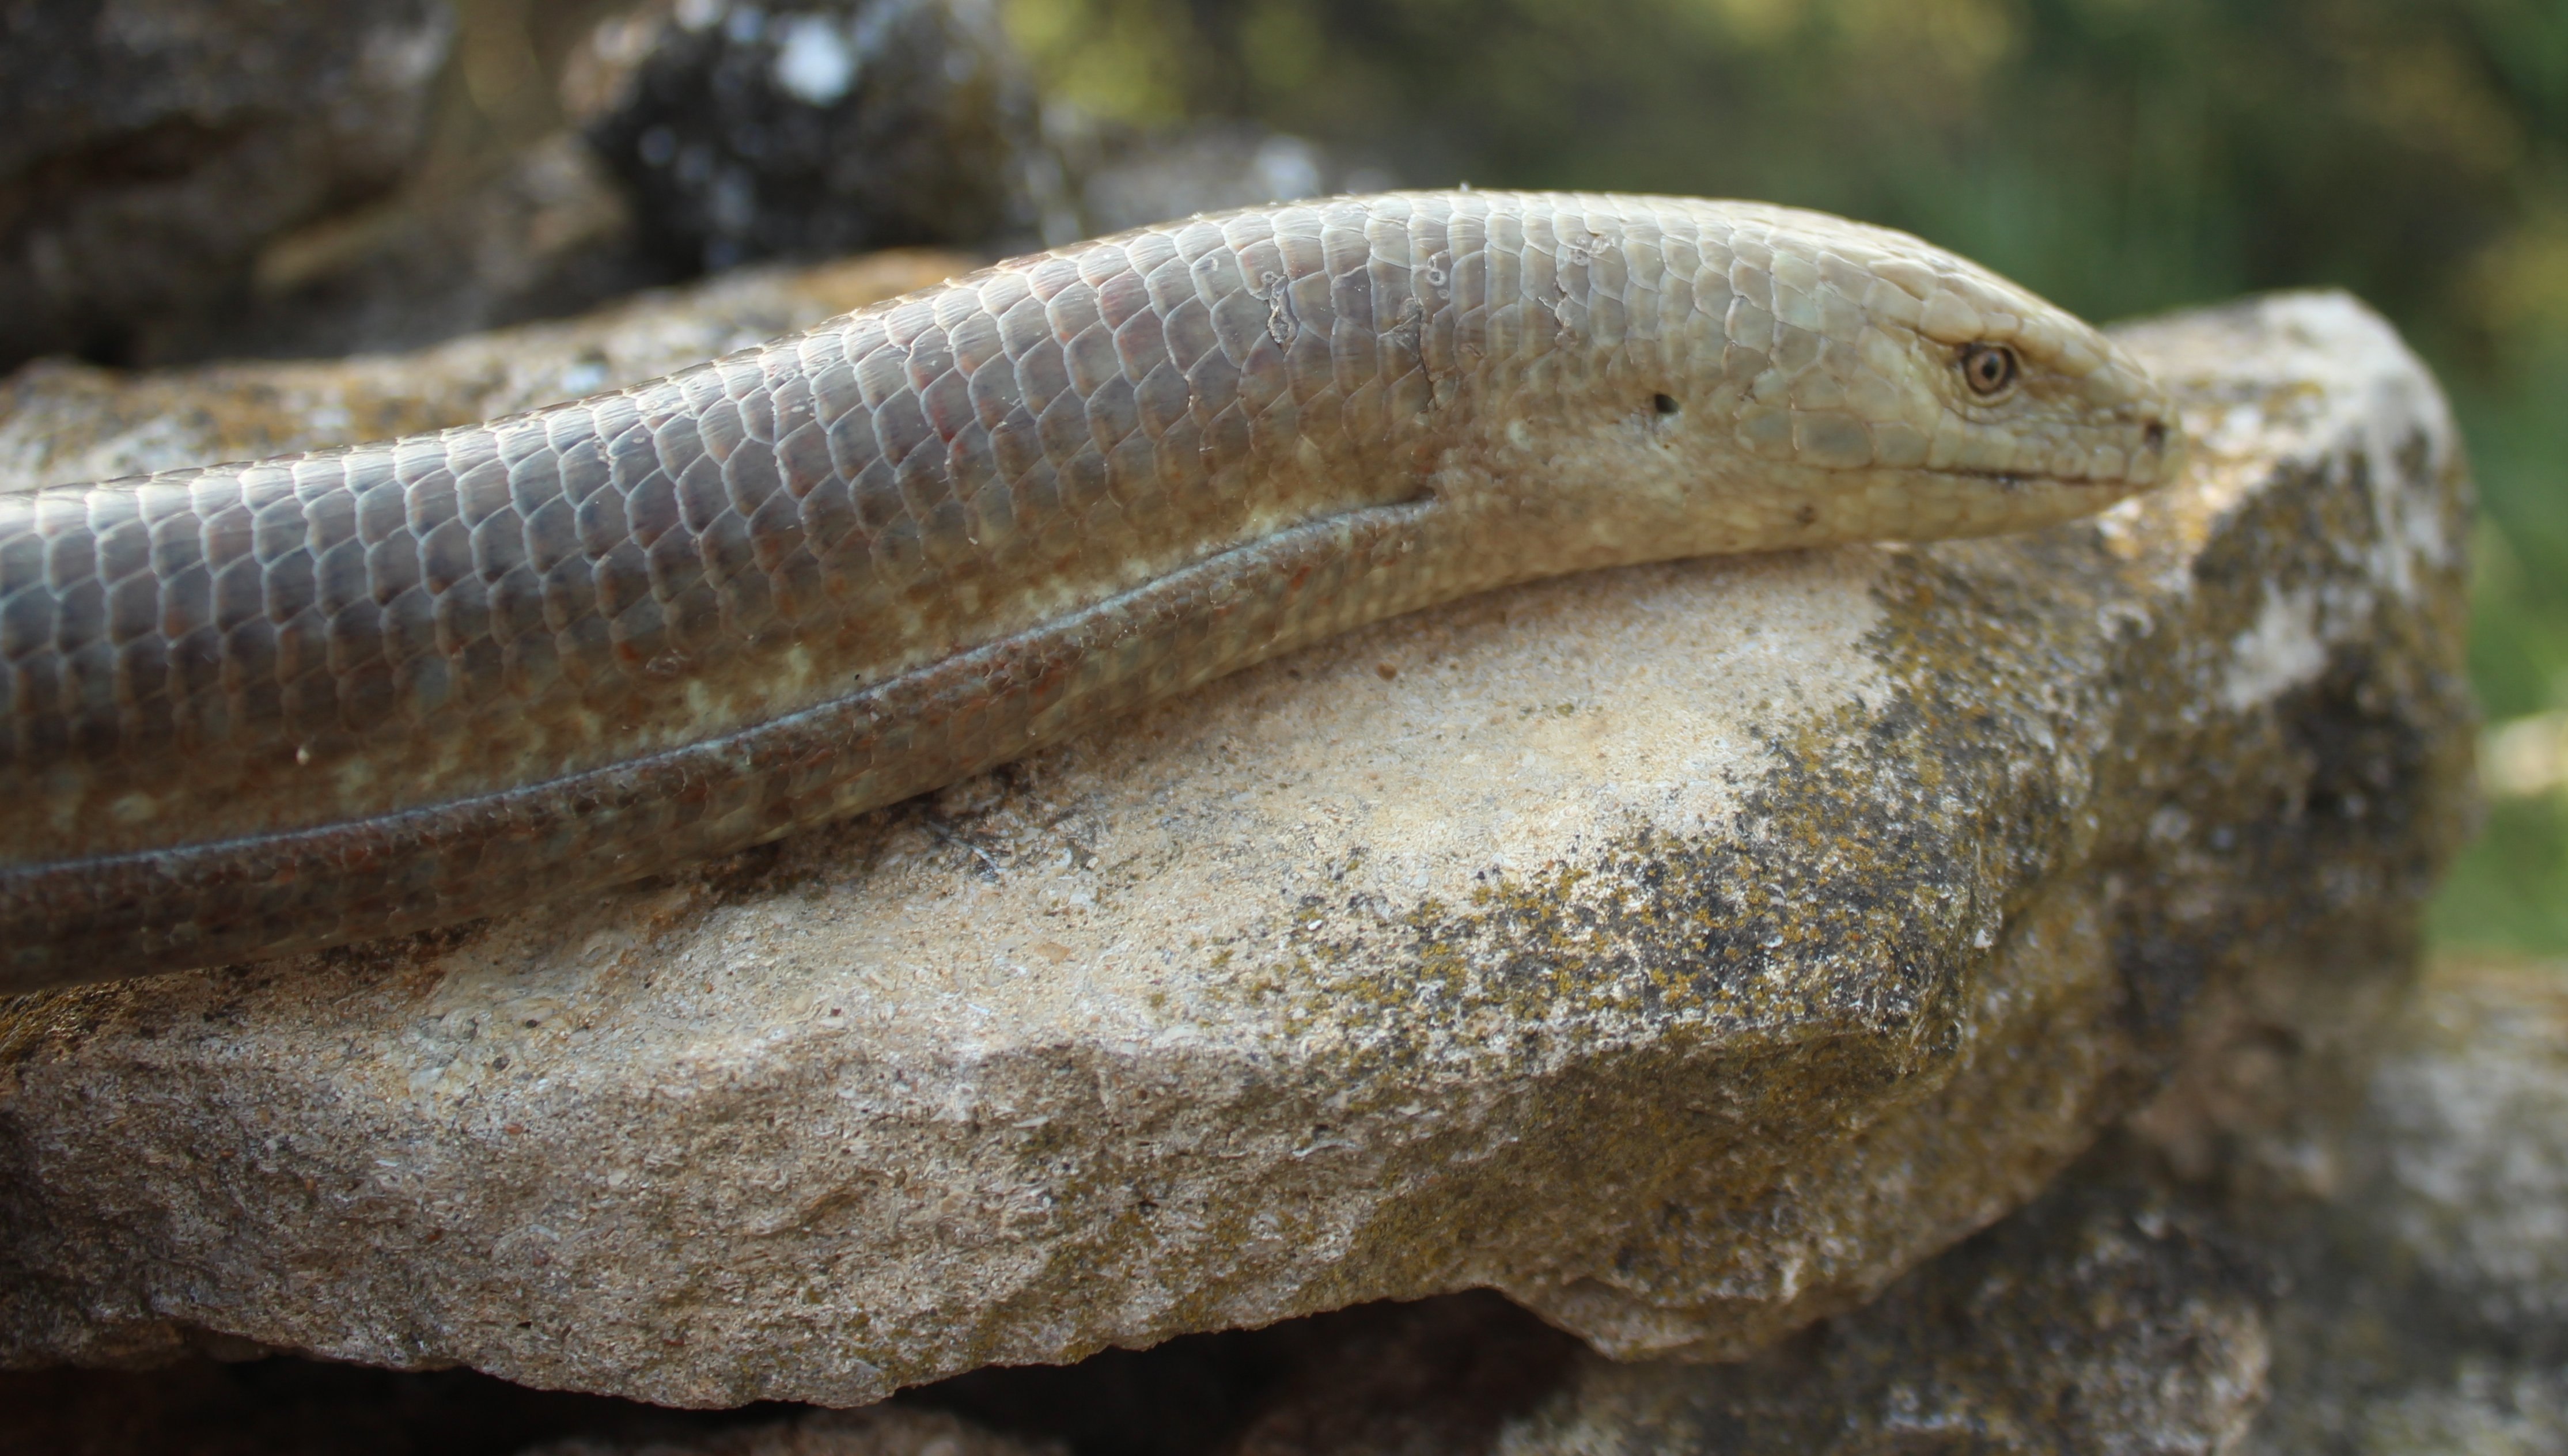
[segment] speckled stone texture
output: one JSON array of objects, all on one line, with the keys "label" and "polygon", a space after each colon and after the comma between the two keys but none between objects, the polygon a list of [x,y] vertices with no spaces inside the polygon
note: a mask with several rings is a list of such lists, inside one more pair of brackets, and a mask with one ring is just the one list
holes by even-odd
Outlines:
[{"label": "speckled stone texture", "polygon": [[[2034,1204],[1908,1275],[1877,1300],[1733,1366],[1577,1361],[1563,1385],[1496,1434],[1499,1456],[1802,1453],[1861,1456],[1928,1450],[2402,1456],[2568,1451],[2568,984],[2560,967],[2446,958],[2408,998],[2380,996],[2382,981],[2336,1004],[2362,1013],[2269,1019],[2259,1052],[2237,1038],[2212,1038],[2160,1099]],[[2367,969],[2315,944],[2298,960],[2306,972]],[[2166,1133],[2218,1129],[2208,1156]],[[2333,1042],[2359,1055],[2311,1054],[2311,1042]],[[2329,997],[2314,974],[2299,994]]]},{"label": "speckled stone texture", "polygon": [[2262,1293],[2220,1245],[2218,1228],[2165,1194],[2104,1178],[2077,1180],[1903,1280],[1877,1301],[1739,1365],[1584,1361],[1564,1390],[1499,1434],[1497,1456],[1882,1456],[1923,1450],[1986,1453],[2212,1453],[2235,1450],[2266,1399],[2270,1353]]},{"label": "speckled stone texture", "polygon": [[2125,333],[2182,397],[2197,451],[2185,480],[2096,520],[2014,540],[1721,561],[1593,575],[1465,602],[1274,663],[983,780],[694,873],[444,935],[260,967],[21,1000],[0,1013],[0,1359],[126,1361],[240,1339],[398,1366],[461,1362],[519,1381],[704,1406],[778,1396],[847,1404],[975,1365],[1049,1360],[1379,1299],[1493,1286],[1618,1356],[1738,1356],[1856,1302],[2033,1195],[2268,979],[2326,969],[2350,989],[2395,987],[2409,971],[2418,903],[2462,827],[2469,713],[2459,672],[2467,480],[2439,395],[2384,324],[2344,297],[2298,294]]},{"label": "speckled stone texture", "polygon": [[2370,1456],[2568,1452],[2568,966],[2453,959],[2437,966],[2394,1030],[2367,1084],[2322,1200],[2285,1204],[2255,1198],[2230,1216],[2275,1251],[2289,1296],[2272,1314],[2272,1396],[2243,1450],[2265,1456],[2321,1451]]},{"label": "speckled stone texture", "polygon": [[1486,1292],[1360,1308],[1102,1355],[1069,1367],[984,1368],[851,1415],[691,1411],[522,1389],[461,1371],[402,1373],[288,1358],[155,1368],[0,1373],[0,1448],[133,1456],[335,1456],[539,1450],[542,1456],[849,1456],[881,1451],[1011,1452],[999,1430],[1033,1446],[1131,1456],[1500,1456],[1914,1452],[2348,1453],[2376,1456],[2556,1452],[2568,1444],[2559,1311],[2568,1257],[2568,985],[2561,966],[2444,959],[2407,1001],[2399,978],[2321,938],[2270,966],[2254,985],[2269,994],[2206,1020],[2172,1084],[2032,1204],[1904,1276],[1870,1304],[1824,1320],[1740,1364],[1611,1363]]}]

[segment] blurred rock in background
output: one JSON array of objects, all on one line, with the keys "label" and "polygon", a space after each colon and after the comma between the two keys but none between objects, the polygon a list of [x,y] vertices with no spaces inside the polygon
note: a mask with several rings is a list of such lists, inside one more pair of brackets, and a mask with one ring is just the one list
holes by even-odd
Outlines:
[{"label": "blurred rock in background", "polygon": [[607,22],[570,77],[588,137],[632,198],[646,245],[680,269],[715,271],[754,259],[813,258],[896,245],[961,243],[1017,252],[1079,235],[1070,185],[1044,140],[1033,84],[989,5],[979,0],[834,0],[780,7],[715,0],[684,0]]},{"label": "blurred rock in background", "polygon": [[279,5],[259,0],[130,0],[117,4],[39,2],[0,7],[0,369],[44,353],[74,352],[109,361],[162,357],[170,327],[236,301],[260,251],[278,233],[389,191],[421,157],[436,90],[456,47],[455,11],[437,0],[355,0],[329,5]]},{"label": "blurred rock in background", "polygon": [[637,246],[632,205],[594,156],[573,137],[555,133],[493,162],[473,179],[453,184],[432,176],[379,204],[277,238],[261,253],[245,299],[164,322],[154,354],[165,359],[308,358],[404,350],[465,333],[577,311],[633,290],[684,276]]},{"label": "blurred rock in background", "polygon": [[110,365],[160,365],[241,357],[318,357],[415,349],[459,335],[582,311],[621,294],[768,259],[809,261],[901,245],[936,245],[993,257],[1203,210],[1390,183],[1381,168],[1350,172],[1313,144],[1240,122],[1140,127],[1041,105],[1032,75],[988,0],[813,0],[778,7],[719,0],[373,0],[346,6],[49,0],[0,12],[0,368],[52,353]]},{"label": "blurred rock in background", "polygon": [[2436,966],[2392,1031],[2362,1094],[2329,1195],[2319,1203],[2231,1193],[2222,1201],[2231,1224],[2270,1248],[2284,1298],[2273,1313],[2273,1394],[2254,1453],[2542,1453],[2568,1451],[2568,978],[2559,964],[2459,955]]}]

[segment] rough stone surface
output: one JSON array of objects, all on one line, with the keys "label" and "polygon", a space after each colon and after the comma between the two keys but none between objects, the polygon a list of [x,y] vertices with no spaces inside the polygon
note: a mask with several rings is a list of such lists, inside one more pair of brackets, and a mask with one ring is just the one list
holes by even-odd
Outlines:
[{"label": "rough stone surface", "polygon": [[453,933],[274,965],[23,1000],[0,1015],[0,1347],[9,1361],[153,1359],[213,1336],[399,1366],[459,1361],[521,1381],[708,1406],[776,1396],[844,1404],[990,1362],[1043,1361],[1379,1299],[1493,1286],[1617,1355],[1739,1356],[1865,1297],[2033,1195],[2159,1078],[2206,1017],[2278,956],[2330,955],[2348,986],[2395,985],[2410,968],[2417,905],[2462,825],[2468,710],[2458,671],[2466,482],[2439,396],[2383,323],[2343,297],[2297,295],[2161,323],[2127,335],[2183,395],[2198,457],[2181,483],[2096,520],[2022,539],[1675,565],[1550,583],[1392,624],[1248,674],[979,782],[691,874]]},{"label": "rough stone surface", "polygon": [[1647,1453],[1892,1455],[1923,1450],[1998,1453],[2214,1453],[2237,1449],[2267,1395],[2268,1339],[2264,1291],[2220,1245],[2216,1225],[2144,1183],[2120,1186],[2100,1167],[1905,1278],[1869,1307],[1834,1318],[1743,1364],[1706,1366],[1662,1361],[1620,1365],[1591,1357],[1546,1407],[1506,1429],[1494,1448],[1505,1456],[1643,1456]]},{"label": "rough stone surface", "polygon": [[2281,1218],[2231,1215],[2279,1249],[2290,1294],[2273,1315],[2274,1396],[2246,1450],[2261,1456],[2308,1452],[2424,1456],[2428,1453],[2568,1453],[2568,967],[2454,962],[2436,968],[2373,1073],[2328,1198],[2287,1208]]},{"label": "rough stone surface", "polygon": [[[546,1456],[768,1452],[774,1443],[953,1438],[958,1452],[1006,1451],[995,1431],[1088,1456],[1446,1456],[1637,1453],[2194,1452],[2395,1455],[2568,1452],[2560,1311],[2568,1296],[2568,968],[2444,962],[2406,1008],[2376,994],[2332,996],[2329,958],[2311,955],[2263,980],[2304,982],[2311,1019],[2210,1018],[2175,1082],[2033,1204],[1901,1278],[1880,1297],[1739,1364],[1610,1363],[1485,1293],[1364,1308],[1099,1355],[1072,1367],[989,1368],[916,1390],[856,1417],[685,1414],[592,1397],[546,1395],[458,1371],[411,1375],[281,1358],[223,1366],[199,1359],[151,1373],[63,1370],[0,1376],[0,1450],[82,1450],[92,1456],[501,1456],[543,1441]],[[2291,1124],[2337,1129],[2319,1142],[2277,1136]]]},{"label": "rough stone surface", "polygon": [[132,357],[156,353],[155,331],[192,316],[244,286],[258,248],[276,232],[393,186],[422,145],[435,86],[454,39],[454,17],[442,0],[351,0],[325,5],[277,5],[268,0],[29,0],[0,8],[0,369],[49,351]]},{"label": "rough stone surface", "polygon": [[[1584,1362],[1566,1387],[1501,1434],[1499,1452],[1888,1453],[1926,1449],[2400,1455],[2568,1452],[2568,968],[2443,962],[2369,1047],[2350,1101],[2320,1091],[2349,1061],[2312,1076],[2305,1047],[2268,1043],[2259,1073],[2217,1053],[2193,1064],[2160,1104],[2039,1202],[1907,1277],[1879,1300],[1735,1367]],[[2201,1129],[2202,1098],[2182,1084],[2205,1073],[2234,1087],[2298,1085],[2301,1095],[2227,1097],[2212,1160],[2197,1161],[2200,1142],[2154,1147],[2147,1140],[2180,1121]],[[2335,1127],[2332,1138],[2277,1140],[2281,1123]]]},{"label": "rough stone surface", "polygon": [[630,189],[645,235],[685,266],[715,270],[773,257],[816,257],[894,245],[996,245],[1007,251],[1045,238],[1064,243],[1080,234],[1067,179],[1043,136],[1031,80],[986,0],[812,0],[782,6],[691,0],[614,23],[630,38],[591,50],[624,58],[579,85],[596,94],[586,134]]}]

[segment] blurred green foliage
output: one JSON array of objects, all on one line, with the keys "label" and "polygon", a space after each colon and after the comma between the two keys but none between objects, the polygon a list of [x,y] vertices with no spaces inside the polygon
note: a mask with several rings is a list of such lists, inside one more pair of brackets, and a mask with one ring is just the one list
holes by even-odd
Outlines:
[{"label": "blurred green foliage", "polygon": [[[2491,720],[2568,709],[2568,2],[2537,0],[1006,0],[1009,21],[1058,98],[1103,117],[1140,123],[1232,115],[1314,138],[1411,181],[1655,190],[1801,203],[1910,229],[1990,264],[2090,317],[2120,317],[2276,287],[2341,285],[2388,312],[2446,380],[2470,438],[2485,507],[2472,667]],[[2507,801],[2456,874],[2437,919],[2443,939],[2568,953],[2568,799]]]}]

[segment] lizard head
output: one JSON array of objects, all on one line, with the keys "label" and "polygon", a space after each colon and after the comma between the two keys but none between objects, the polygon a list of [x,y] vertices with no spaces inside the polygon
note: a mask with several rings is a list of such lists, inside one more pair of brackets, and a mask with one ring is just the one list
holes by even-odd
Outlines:
[{"label": "lizard head", "polygon": [[1909,235],[1797,209],[1730,203],[1731,294],[1720,324],[1727,343],[1712,393],[1732,437],[1722,443],[1797,481],[1814,513],[1809,540],[1861,534],[1922,537],[1978,534],[2036,526],[2093,511],[2174,475],[2181,443],[2171,401],[2140,364],[2101,332],[1999,275]]}]

